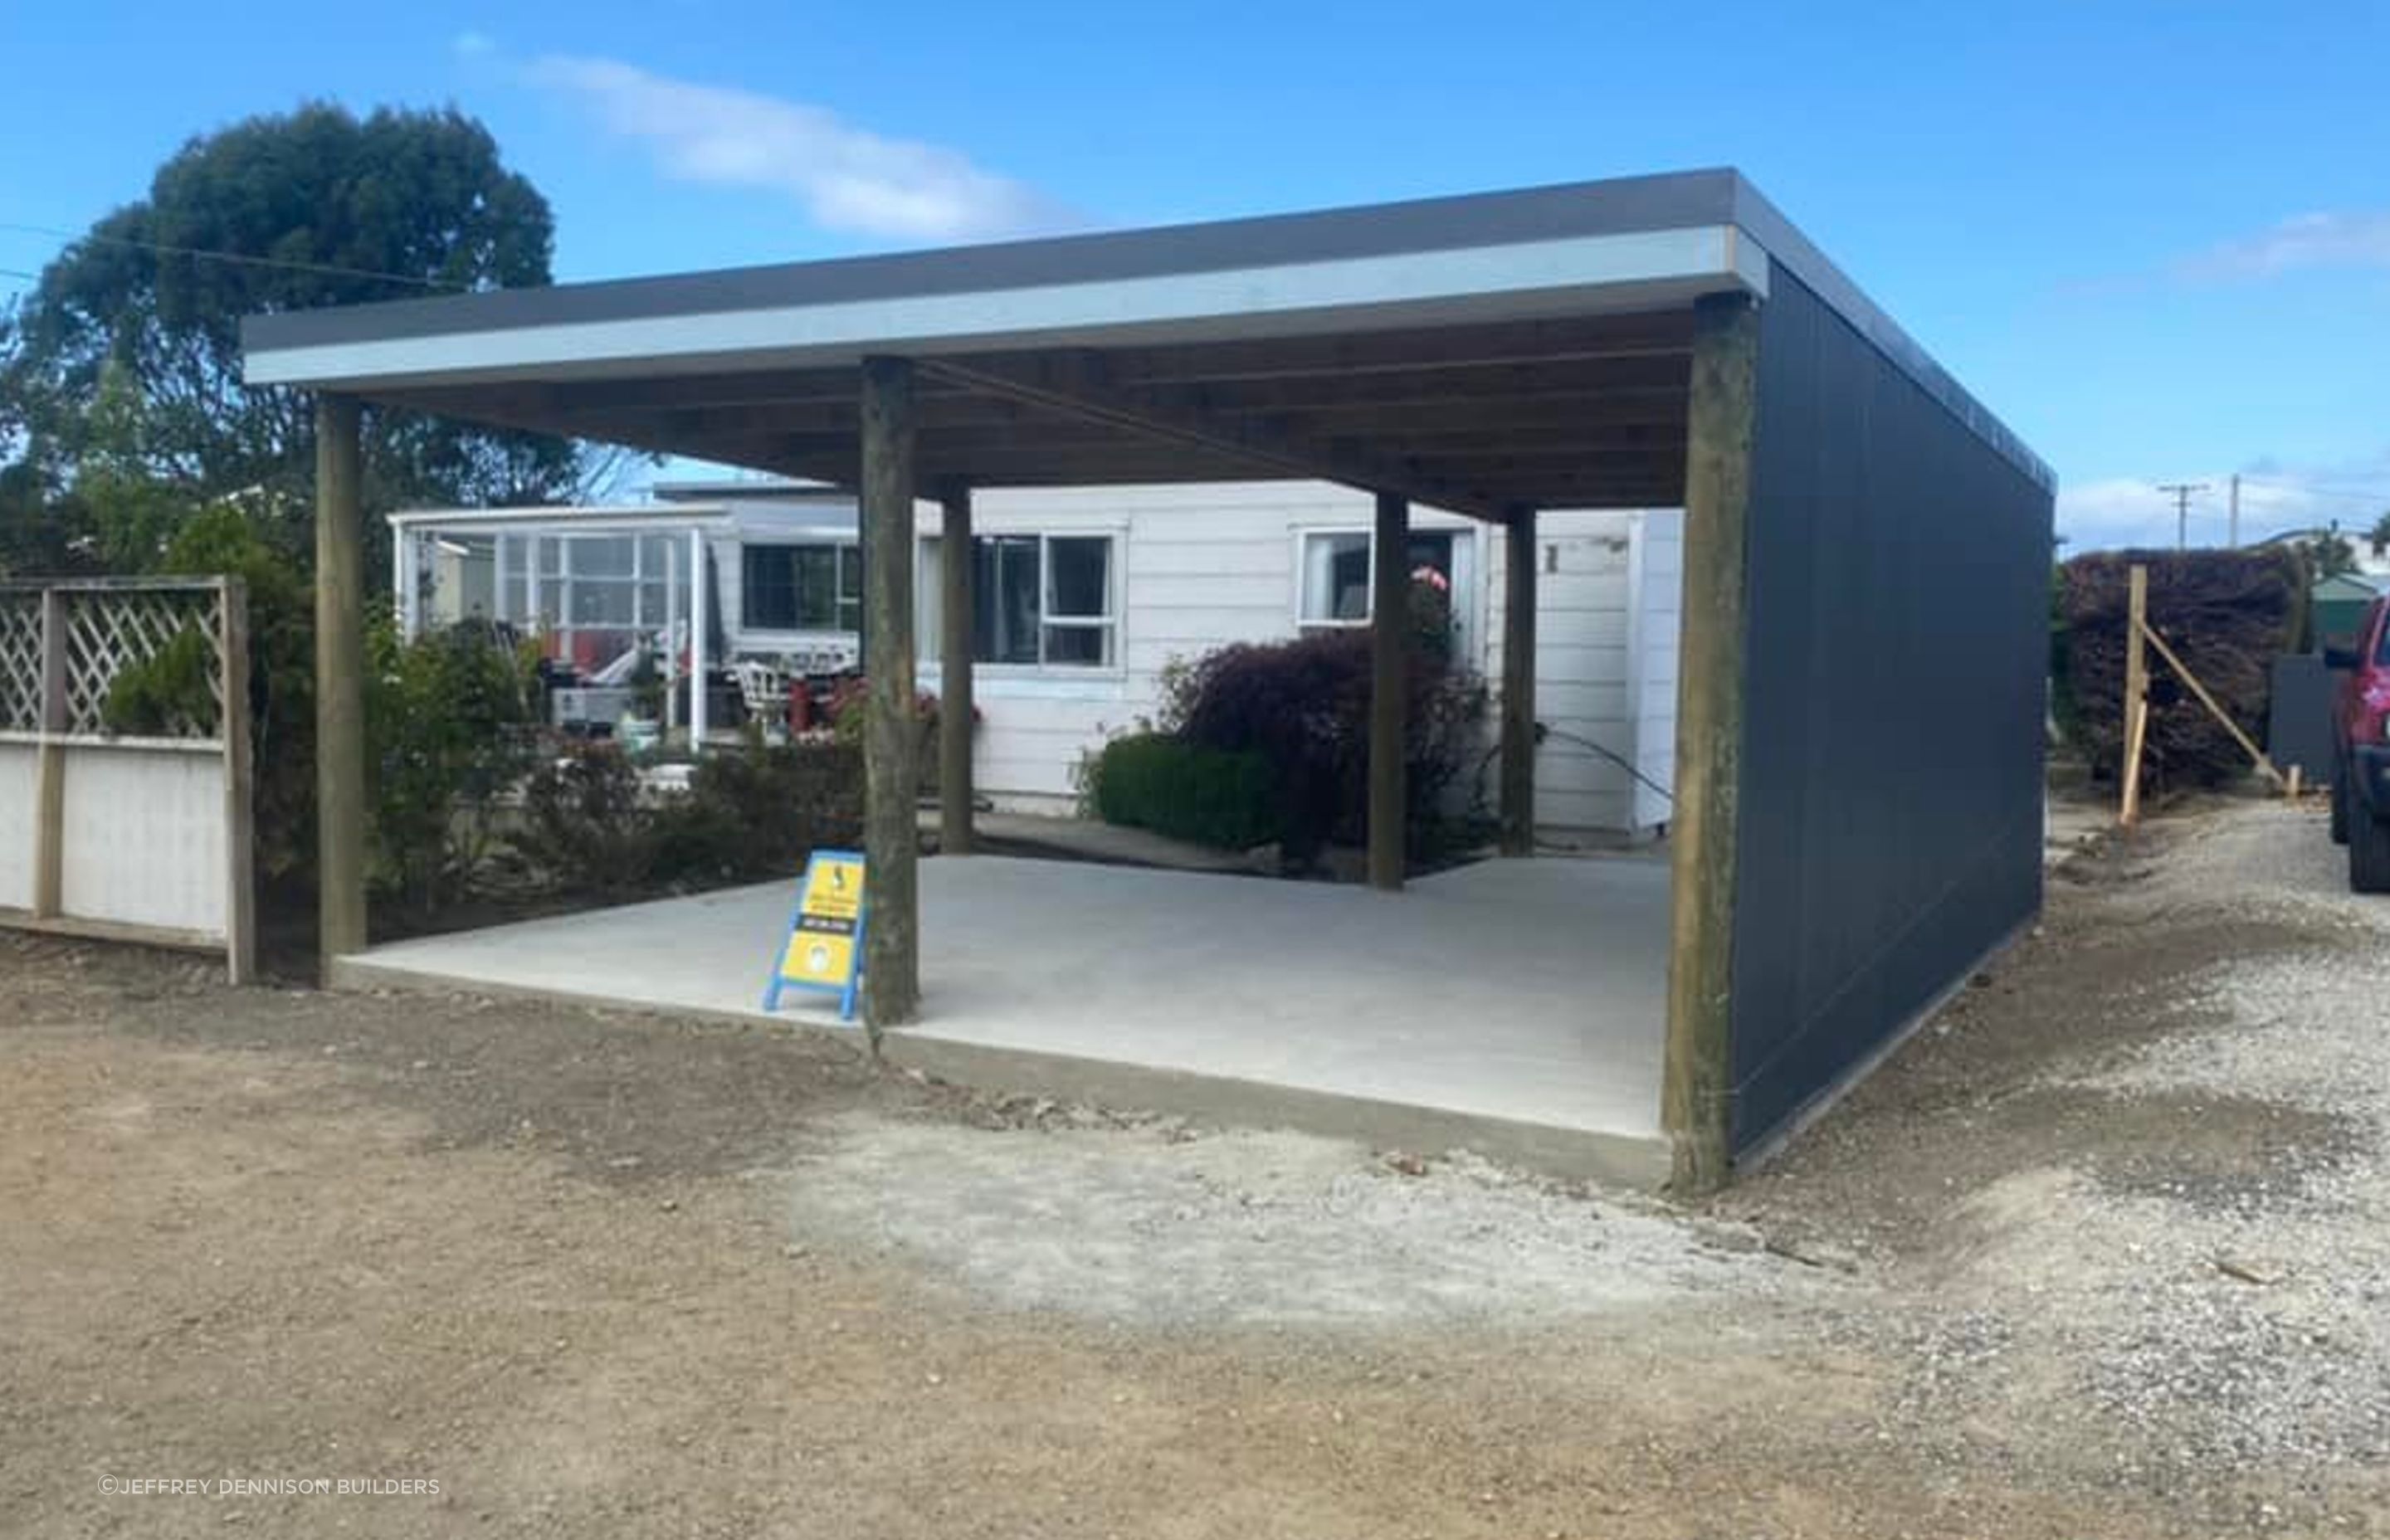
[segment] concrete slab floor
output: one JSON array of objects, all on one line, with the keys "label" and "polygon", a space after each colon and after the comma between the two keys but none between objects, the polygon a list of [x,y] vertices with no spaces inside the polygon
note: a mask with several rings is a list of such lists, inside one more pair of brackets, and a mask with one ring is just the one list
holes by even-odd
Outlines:
[{"label": "concrete slab floor", "polygon": [[[1472,1144],[1466,1119],[1535,1136],[1581,1134],[1621,1143],[1623,1153],[1548,1161],[1640,1180],[1657,1174],[1670,881],[1666,861],[1651,855],[1484,862],[1420,879],[1399,895],[1347,886],[988,856],[925,860],[921,866],[924,1020],[892,1039],[892,1054],[973,1081],[1017,1055],[1010,1088],[1045,1084],[1057,1097],[1102,1094],[1184,1103],[1144,1082],[1058,1074],[1064,1067],[1157,1072],[1195,1084],[1293,1092],[1292,1097],[1211,1096],[1175,1109],[1378,1137],[1402,1126],[1349,1115],[1356,1108],[1420,1110],[1416,1138]],[[343,964],[346,982],[499,990],[730,1016],[761,1017],[760,995],[794,898],[792,880],[392,944]],[[836,1028],[833,998],[791,992],[782,1018]],[[1490,1147],[1533,1155],[1516,1136]]]}]

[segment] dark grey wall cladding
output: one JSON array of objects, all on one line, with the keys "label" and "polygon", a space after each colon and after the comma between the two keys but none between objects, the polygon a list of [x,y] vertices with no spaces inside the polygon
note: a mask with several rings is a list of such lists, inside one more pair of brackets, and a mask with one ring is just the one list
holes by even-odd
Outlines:
[{"label": "dark grey wall cladding", "polygon": [[1839,1081],[2037,910],[2041,897],[2042,745],[2052,496],[1977,437],[1780,265],[1762,310],[1749,541],[1748,644],[1732,978],[1733,1138],[1739,1151],[1764,1140]]},{"label": "dark grey wall cladding", "polygon": [[2269,757],[2282,772],[2297,766],[2306,779],[2318,784],[2329,784],[2338,773],[2333,718],[2334,694],[2341,676],[2329,670],[2321,654],[2277,656],[2272,664],[2267,747]]}]

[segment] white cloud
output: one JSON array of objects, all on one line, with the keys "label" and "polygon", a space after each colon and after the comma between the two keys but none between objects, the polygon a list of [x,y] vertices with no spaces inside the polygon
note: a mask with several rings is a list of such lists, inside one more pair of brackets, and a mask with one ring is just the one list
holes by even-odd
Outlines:
[{"label": "white cloud", "polygon": [[451,51],[461,58],[479,58],[496,53],[498,44],[488,34],[480,31],[467,30],[457,33],[451,40]]},{"label": "white cloud", "polygon": [[2179,276],[2196,281],[2219,282],[2268,278],[2296,270],[2312,268],[2390,270],[2390,210],[2312,212],[2289,218],[2258,234],[2221,243],[2178,263]]},{"label": "white cloud", "polygon": [[571,56],[547,56],[531,61],[521,71],[526,82],[592,108],[609,131],[646,146],[664,175],[686,181],[780,193],[796,199],[815,223],[829,230],[924,241],[991,238],[1063,228],[1076,223],[1059,204],[1018,182],[981,168],[958,151],[926,143],[884,137],[848,122],[829,109],[746,91],[672,79],[619,61]]},{"label": "white cloud", "polygon": [[[2159,492],[2153,483],[2138,478],[2114,478],[2080,483],[2062,483],[2057,500],[2056,527],[2063,540],[2062,554],[2127,547],[2172,547],[2176,541],[2176,524],[2171,495]],[[2222,544],[2226,532],[2220,520],[2207,517],[2222,507],[2213,497],[2194,501],[2191,535],[2194,545]]]},{"label": "white cloud", "polygon": [[[2336,522],[2345,533],[2363,534],[2390,506],[2390,476],[2380,460],[2332,467],[2292,467],[2261,459],[2242,473],[2239,533],[2244,545],[2291,531],[2324,528]],[[2173,548],[2178,532],[2175,498],[2153,481],[2138,478],[2111,478],[2060,486],[2056,514],[2057,532],[2066,540],[2062,555],[2129,547]],[[2196,546],[2225,545],[2231,533],[2229,491],[2230,470],[2198,471],[2165,480],[2206,484],[2191,501],[2186,529],[2190,545]],[[2361,488],[2385,488],[2378,497]]]}]

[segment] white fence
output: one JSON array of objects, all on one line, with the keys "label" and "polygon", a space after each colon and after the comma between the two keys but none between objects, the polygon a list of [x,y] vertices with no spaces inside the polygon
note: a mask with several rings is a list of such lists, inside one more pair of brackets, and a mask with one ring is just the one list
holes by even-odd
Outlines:
[{"label": "white fence", "polygon": [[[0,582],[0,926],[225,952],[235,982],[255,972],[247,605],[239,579]],[[151,687],[137,702],[119,684],[136,668]],[[137,718],[138,734],[111,730]]]}]

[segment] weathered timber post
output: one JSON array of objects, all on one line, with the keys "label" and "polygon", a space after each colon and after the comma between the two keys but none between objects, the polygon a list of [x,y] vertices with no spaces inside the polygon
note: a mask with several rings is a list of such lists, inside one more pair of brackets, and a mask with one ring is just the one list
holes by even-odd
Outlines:
[{"label": "weathered timber post", "polygon": [[2147,738],[2149,670],[2146,656],[2148,568],[2137,562],[2128,569],[2128,610],[2124,704],[2126,743],[2119,823],[2128,828],[2136,824],[2139,818],[2142,756]]},{"label": "weathered timber post", "polygon": [[974,712],[973,648],[974,612],[971,494],[967,486],[947,487],[942,496],[941,575],[941,695],[939,723],[940,851],[943,854],[970,854],[975,845],[972,766]]},{"label": "weathered timber post", "polygon": [[1405,755],[1409,629],[1407,561],[1409,505],[1403,495],[1381,493],[1376,497],[1372,562],[1371,688],[1368,773],[1368,873],[1371,887],[1396,892],[1404,887],[1406,866],[1406,771]]},{"label": "weathered timber post", "polygon": [[1535,798],[1537,539],[1536,509],[1523,507],[1512,510],[1507,523],[1504,630],[1500,719],[1499,848],[1504,856],[1525,857],[1534,853]]},{"label": "weathered timber post", "polygon": [[867,912],[864,965],[865,1020],[876,1054],[884,1029],[912,1021],[919,1006],[918,880],[919,766],[913,576],[915,532],[913,368],[909,360],[876,355],[863,362],[861,391],[861,514],[864,565],[867,689],[864,740]]},{"label": "weathered timber post", "polygon": [[40,742],[36,752],[35,844],[32,913],[38,918],[52,918],[62,914],[67,735],[71,725],[68,698],[69,664],[67,594],[57,587],[47,587],[40,595],[42,686],[40,707]]},{"label": "weathered timber post", "polygon": [[234,574],[220,578],[216,596],[223,710],[218,726],[225,744],[225,821],[228,844],[225,908],[228,972],[233,984],[254,982],[256,969],[253,785],[251,684],[251,680],[248,594],[245,580]]},{"label": "weathered timber post", "polygon": [[1760,314],[1749,295],[1707,296],[1696,302],[1688,435],[1676,774],[1673,799],[1672,930],[1663,1112],[1673,1148],[1673,1186],[1683,1196],[1705,1194],[1725,1184],[1731,1167],[1731,982],[1746,645],[1747,551]]},{"label": "weathered timber post", "polygon": [[335,959],[364,950],[367,941],[366,802],[360,406],[355,399],[325,393],[316,402],[315,617],[317,800],[320,964],[328,978]]}]

